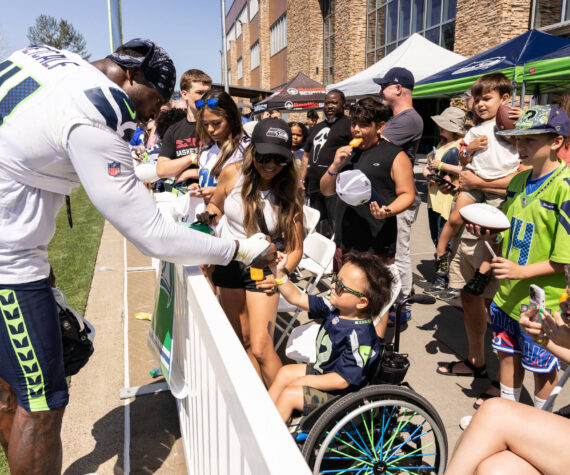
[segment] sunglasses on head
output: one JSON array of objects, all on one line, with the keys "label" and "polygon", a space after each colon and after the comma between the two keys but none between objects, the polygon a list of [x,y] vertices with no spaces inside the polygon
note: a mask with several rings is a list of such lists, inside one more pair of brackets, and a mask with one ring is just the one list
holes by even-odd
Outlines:
[{"label": "sunglasses on head", "polygon": [[255,155],[255,160],[260,164],[267,164],[273,161],[277,165],[281,167],[287,166],[288,162],[285,158],[279,155],[275,154],[260,154],[256,152]]},{"label": "sunglasses on head", "polygon": [[332,281],[332,285],[333,283],[335,293],[339,296],[341,296],[344,291],[346,291],[360,298],[365,297],[366,296],[362,293],[357,291],[346,286],[339,280],[337,275],[334,275]]},{"label": "sunglasses on head", "polygon": [[210,98],[205,101],[202,99],[195,101],[195,105],[198,111],[199,110],[200,110],[206,106],[210,109],[214,109],[217,107],[219,100],[216,98]]}]

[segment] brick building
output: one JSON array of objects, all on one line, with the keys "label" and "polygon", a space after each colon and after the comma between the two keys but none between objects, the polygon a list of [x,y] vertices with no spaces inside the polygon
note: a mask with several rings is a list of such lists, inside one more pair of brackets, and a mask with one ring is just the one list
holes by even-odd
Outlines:
[{"label": "brick building", "polygon": [[570,0],[234,0],[227,2],[226,26],[231,84],[256,88],[273,89],[285,83],[300,71],[325,84],[338,82],[370,66],[390,52],[413,33],[417,32],[434,42],[465,56],[472,56],[535,27],[552,34],[570,35]]}]

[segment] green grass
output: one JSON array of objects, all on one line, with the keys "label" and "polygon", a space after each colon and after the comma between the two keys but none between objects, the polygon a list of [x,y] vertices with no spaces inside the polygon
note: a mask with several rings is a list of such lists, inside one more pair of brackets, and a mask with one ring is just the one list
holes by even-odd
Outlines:
[{"label": "green grass", "polygon": [[[68,304],[82,314],[84,313],[103,227],[104,219],[90,202],[84,190],[80,187],[71,193],[71,205],[73,221],[73,229],[69,228],[65,204],[57,216],[57,227],[55,235],[48,247],[49,260],[54,270],[58,287],[63,291],[66,296]],[[0,449],[0,475],[9,475],[8,465],[3,450]]]}]

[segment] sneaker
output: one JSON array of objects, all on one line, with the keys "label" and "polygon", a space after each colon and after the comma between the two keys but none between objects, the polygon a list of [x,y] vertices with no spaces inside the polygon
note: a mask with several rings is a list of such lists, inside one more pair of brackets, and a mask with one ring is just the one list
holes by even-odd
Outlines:
[{"label": "sneaker", "polygon": [[438,293],[447,289],[447,285],[443,282],[437,280],[434,284],[424,289],[423,288],[423,293],[430,295],[432,295]]},{"label": "sneaker", "polygon": [[472,416],[465,416],[460,419],[459,427],[462,429],[460,430],[464,430],[469,426],[472,419]]},{"label": "sneaker", "polygon": [[462,288],[467,292],[473,295],[478,296],[482,295],[486,287],[492,278],[492,272],[488,272],[487,274],[482,274],[477,269],[472,279]]},{"label": "sneaker", "polygon": [[452,300],[460,296],[460,291],[456,289],[446,289],[435,293],[432,295],[438,299],[446,301]]},{"label": "sneaker", "polygon": [[[388,326],[391,327],[395,326],[396,318],[396,314],[397,304],[393,304],[390,308],[388,316]],[[408,306],[405,305],[400,314],[400,324],[406,324],[411,318],[411,313]]]},{"label": "sneaker", "polygon": [[449,252],[445,252],[442,256],[436,256],[434,263],[434,270],[436,275],[440,277],[446,277],[449,272]]},{"label": "sneaker", "polygon": [[236,254],[235,260],[244,264],[246,267],[256,263],[266,255],[270,247],[270,242],[266,241],[266,236],[262,233],[258,233],[246,239],[238,240],[239,244],[239,247]]}]

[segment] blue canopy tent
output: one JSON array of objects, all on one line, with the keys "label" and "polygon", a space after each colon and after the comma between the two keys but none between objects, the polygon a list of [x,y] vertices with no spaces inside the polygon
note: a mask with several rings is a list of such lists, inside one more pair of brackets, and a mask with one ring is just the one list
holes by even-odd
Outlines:
[{"label": "blue canopy tent", "polygon": [[525,64],[561,48],[570,45],[570,39],[552,35],[535,30],[529,31],[466,60],[450,67],[418,82],[415,86],[413,94],[415,98],[442,97],[448,97],[462,93],[471,87],[478,77],[495,72],[502,72],[513,81],[514,88],[513,93],[513,102],[516,95],[517,84],[522,84]]}]

